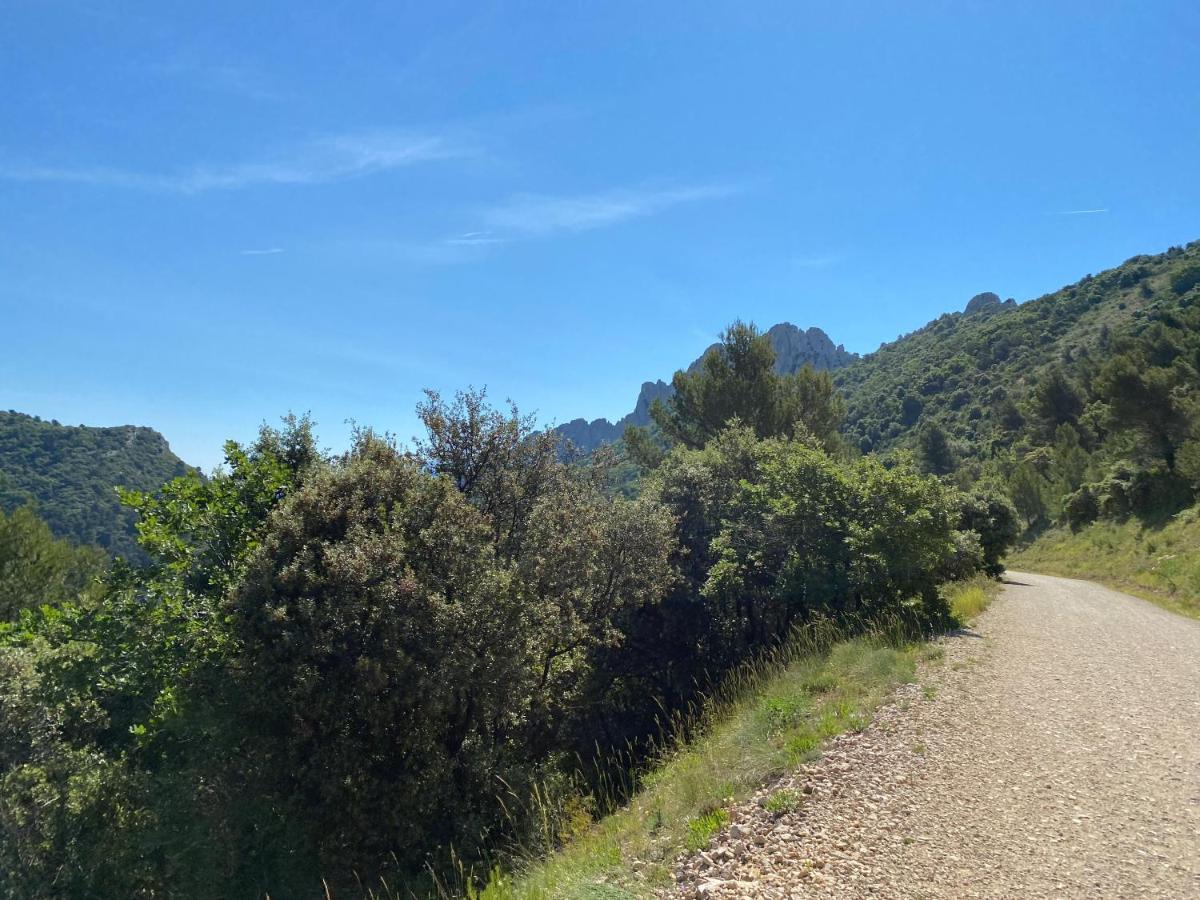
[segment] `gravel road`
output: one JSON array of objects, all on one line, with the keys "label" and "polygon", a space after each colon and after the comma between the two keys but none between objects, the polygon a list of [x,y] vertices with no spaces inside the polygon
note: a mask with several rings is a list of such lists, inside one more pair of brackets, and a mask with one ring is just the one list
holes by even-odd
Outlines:
[{"label": "gravel road", "polygon": [[[840,736],[823,756],[734,810],[733,823],[706,851],[679,859],[671,897],[901,897],[905,898],[1200,897],[1200,623],[1086,582],[1013,572],[1002,594],[970,631],[940,641],[946,655],[923,669],[920,684],[902,687],[863,733]],[[773,817],[760,804],[778,790],[792,790],[804,800],[795,811]]]}]

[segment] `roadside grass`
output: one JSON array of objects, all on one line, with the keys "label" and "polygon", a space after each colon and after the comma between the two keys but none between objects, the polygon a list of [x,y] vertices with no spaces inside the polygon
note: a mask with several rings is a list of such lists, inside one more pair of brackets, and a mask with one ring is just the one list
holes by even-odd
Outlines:
[{"label": "roadside grass", "polygon": [[[669,884],[673,859],[684,849],[702,849],[728,822],[728,808],[778,776],[819,755],[823,742],[837,734],[866,727],[874,710],[899,683],[913,681],[922,646],[901,639],[898,629],[885,629],[841,641],[827,629],[803,634],[785,654],[739,675],[703,715],[707,726],[696,741],[666,752],[629,803],[571,840],[565,847],[510,876],[495,871],[486,887],[467,895],[478,900],[548,900],[555,897],[588,900],[644,897]],[[802,799],[782,791],[767,800],[767,809],[780,812],[797,807]]]},{"label": "roadside grass", "polygon": [[1000,586],[996,580],[981,575],[970,580],[950,585],[944,591],[954,617],[961,626],[966,626],[986,609],[999,592]]},{"label": "roadside grass", "polygon": [[1172,611],[1194,618],[1200,618],[1200,508],[1193,507],[1178,514],[1161,527],[1148,527],[1133,519],[1122,523],[1098,522],[1077,532],[1064,528],[1051,529],[1028,546],[1011,555],[1006,562],[1013,568],[1096,581],[1143,598]]}]

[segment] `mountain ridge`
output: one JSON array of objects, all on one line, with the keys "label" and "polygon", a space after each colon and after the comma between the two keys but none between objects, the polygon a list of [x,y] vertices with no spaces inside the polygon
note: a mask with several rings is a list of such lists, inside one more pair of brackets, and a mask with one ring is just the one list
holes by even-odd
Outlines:
[{"label": "mountain ridge", "polygon": [[31,502],[56,536],[101,547],[115,555],[140,558],[140,548],[136,545],[135,513],[121,506],[116,490],[117,486],[144,491],[157,491],[166,481],[194,470],[173,453],[165,437],[151,427],[128,425],[110,427],[72,426],[11,410],[0,412],[0,507],[7,512]]}]

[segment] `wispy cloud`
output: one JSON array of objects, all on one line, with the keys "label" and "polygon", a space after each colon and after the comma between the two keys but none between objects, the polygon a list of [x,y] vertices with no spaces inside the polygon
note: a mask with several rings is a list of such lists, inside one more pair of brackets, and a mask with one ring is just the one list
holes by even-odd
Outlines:
[{"label": "wispy cloud", "polygon": [[844,255],[834,254],[832,255],[822,255],[796,257],[791,260],[792,265],[797,268],[809,269],[822,268],[838,264],[844,260]]},{"label": "wispy cloud", "polygon": [[1083,209],[1056,211],[1051,215],[1066,216],[1089,215],[1108,213],[1108,208],[1094,208],[1090,209]]},{"label": "wispy cloud", "polygon": [[444,239],[441,243],[450,246],[470,247],[475,246],[488,246],[507,243],[509,239],[496,236],[490,231],[472,231],[450,238]]},{"label": "wispy cloud", "polygon": [[240,251],[240,255],[247,256],[260,256],[281,254],[285,252],[285,248],[274,247],[269,248],[257,249],[244,249]]},{"label": "wispy cloud", "polygon": [[559,232],[578,232],[614,225],[626,221],[658,214],[680,205],[732,196],[743,192],[743,188],[733,185],[704,185],[678,188],[654,189],[625,189],[587,195],[563,196],[532,194],[521,194],[483,211],[483,220],[493,228],[528,235],[544,235]]},{"label": "wispy cloud", "polygon": [[225,165],[200,165],[180,172],[163,174],[104,167],[62,167],[0,163],[0,180],[60,182],[151,191],[193,194],[217,190],[233,190],[265,185],[311,185],[359,178],[420,163],[469,156],[472,150],[439,137],[390,131],[375,131],[329,136],[310,141],[266,159]]},{"label": "wispy cloud", "polygon": [[521,194],[474,211],[475,220],[487,226],[446,236],[410,240],[400,239],[345,240],[327,245],[333,252],[401,261],[418,265],[444,266],[476,263],[488,259],[502,246],[559,233],[574,233],[618,224],[633,219],[653,215],[683,204],[736,195],[745,192],[745,186],[723,184],[664,189],[616,190],[597,194],[565,196],[538,194]]}]

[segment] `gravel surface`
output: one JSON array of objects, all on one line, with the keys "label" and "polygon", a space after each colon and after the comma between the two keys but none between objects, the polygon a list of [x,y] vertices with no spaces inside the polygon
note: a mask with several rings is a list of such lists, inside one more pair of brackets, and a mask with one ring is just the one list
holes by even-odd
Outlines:
[{"label": "gravel surface", "polygon": [[[670,897],[893,897],[916,898],[1200,897],[1200,625],[1140,600],[1085,582],[1009,572],[1003,594],[969,631],[939,641],[946,655],[922,669],[920,684],[903,686],[864,732],[839,736],[823,756],[732,811],[732,823],[705,851],[679,858]],[[801,801],[794,811],[772,816],[760,804],[780,790],[792,790]]]}]

